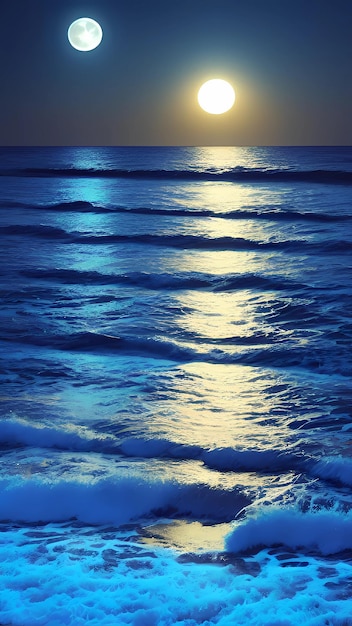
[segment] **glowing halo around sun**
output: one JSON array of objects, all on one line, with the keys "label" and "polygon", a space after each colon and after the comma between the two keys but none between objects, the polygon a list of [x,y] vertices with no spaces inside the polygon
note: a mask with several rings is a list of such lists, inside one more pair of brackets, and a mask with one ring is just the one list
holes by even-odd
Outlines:
[{"label": "glowing halo around sun", "polygon": [[101,42],[103,34],[100,24],[91,18],[87,17],[82,17],[72,22],[68,30],[68,39],[73,48],[85,52],[95,49]]},{"label": "glowing halo around sun", "polygon": [[213,114],[223,114],[231,109],[235,101],[235,93],[230,83],[222,79],[211,79],[204,83],[198,91],[198,102],[201,108],[208,113]]}]

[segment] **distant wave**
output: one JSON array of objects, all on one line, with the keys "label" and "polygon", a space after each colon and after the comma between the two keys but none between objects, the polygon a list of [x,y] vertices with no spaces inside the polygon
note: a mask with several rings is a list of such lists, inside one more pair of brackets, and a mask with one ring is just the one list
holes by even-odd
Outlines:
[{"label": "distant wave", "polygon": [[263,241],[254,241],[246,238],[225,236],[219,237],[207,237],[200,235],[177,235],[141,234],[132,235],[106,234],[97,235],[88,233],[69,232],[56,227],[39,224],[40,225],[14,225],[0,227],[0,235],[27,236],[58,240],[64,240],[72,243],[97,245],[114,244],[136,244],[168,247],[180,249],[196,249],[225,251],[230,250],[237,251],[242,250],[249,251],[266,250],[294,252],[303,252],[307,254],[332,254],[348,252],[352,250],[352,242],[346,240],[310,242],[303,240]]},{"label": "distant wave", "polygon": [[[79,200],[75,201],[54,203],[55,204],[42,204],[8,200],[0,200],[0,209],[22,208],[27,209],[49,211],[49,210],[61,212],[69,211],[80,212],[95,212],[112,213],[111,209],[95,205],[91,202]],[[118,206],[117,208],[114,210],[118,210]]]},{"label": "distant wave", "polygon": [[270,336],[264,344],[265,336],[250,337],[242,341],[235,338],[214,344],[209,340],[210,346],[204,347],[204,343],[196,340],[189,345],[184,345],[162,338],[127,336],[122,337],[110,334],[86,331],[63,335],[39,331],[37,334],[18,330],[14,333],[11,329],[8,334],[3,336],[2,341],[17,344],[39,346],[51,348],[56,350],[108,354],[121,354],[136,355],[153,359],[160,359],[177,363],[204,362],[219,364],[239,364],[260,367],[288,368],[293,367],[306,369],[324,374],[331,374],[350,377],[352,373],[351,358],[349,343],[339,346],[338,351],[332,352],[329,344],[324,348],[316,348],[312,347],[308,352],[304,345],[288,345],[280,341],[276,342]]},{"label": "distant wave", "polygon": [[189,272],[171,274],[169,273],[152,274],[144,272],[133,272],[126,274],[104,274],[94,271],[81,271],[70,269],[53,268],[55,269],[44,269],[22,270],[21,275],[31,278],[59,282],[64,284],[93,285],[108,285],[120,284],[153,290],[161,290],[206,289],[218,292],[234,291],[240,289],[254,289],[280,291],[282,290],[289,291],[306,288],[306,285],[274,276],[267,277],[256,274],[234,274],[221,276]]},{"label": "distant wave", "polygon": [[75,201],[50,204],[35,204],[27,202],[21,202],[1,200],[0,203],[0,209],[17,208],[32,209],[36,210],[66,212],[74,211],[75,212],[87,212],[112,213],[111,209],[99,206],[95,206],[93,203],[79,200]]},{"label": "distant wave", "polygon": [[195,445],[179,444],[163,439],[153,439],[137,438],[128,438],[118,447],[125,456],[148,458],[164,458],[190,460],[200,460],[209,468],[224,472],[280,472],[292,470],[301,471],[311,464],[311,459],[294,453],[293,451],[267,450],[236,449],[231,447],[207,450]]},{"label": "distant wave", "polygon": [[63,229],[43,224],[35,225],[30,224],[26,225],[20,225],[12,225],[4,226],[0,227],[0,234],[6,235],[35,237],[47,239],[62,239],[71,240],[72,236]]},{"label": "distant wave", "polygon": [[242,182],[299,182],[341,184],[352,184],[352,172],[332,170],[309,170],[263,169],[236,167],[225,171],[218,171],[210,170],[206,171],[188,170],[162,170],[137,169],[133,170],[115,169],[37,168],[29,168],[10,170],[0,170],[0,176],[60,177],[101,178],[124,178],[137,179],[215,181]]},{"label": "distant wave", "polygon": [[50,204],[36,204],[6,201],[0,201],[0,209],[21,208],[42,211],[86,213],[106,213],[111,214],[118,213],[136,215],[157,215],[161,216],[194,218],[213,217],[220,219],[233,220],[253,219],[283,222],[299,221],[318,222],[339,222],[348,220],[352,220],[352,215],[345,214],[343,215],[314,212],[310,212],[290,210],[276,210],[264,207],[260,209],[253,208],[236,210],[227,212],[208,209],[177,208],[135,207],[112,206],[106,207],[89,202],[77,200],[78,201],[65,202]]},{"label": "distant wave", "polygon": [[4,445],[49,448],[65,451],[86,452],[95,452],[144,459],[174,459],[186,461],[201,461],[209,468],[224,472],[283,472],[292,470],[302,471],[312,466],[312,459],[301,454],[297,454],[294,450],[268,450],[238,449],[230,447],[218,448],[210,450],[194,444],[182,444],[163,438],[148,439],[143,437],[132,437],[121,440],[112,435],[98,433],[88,428],[70,425],[36,424],[20,418],[7,418],[0,420],[0,444]]}]

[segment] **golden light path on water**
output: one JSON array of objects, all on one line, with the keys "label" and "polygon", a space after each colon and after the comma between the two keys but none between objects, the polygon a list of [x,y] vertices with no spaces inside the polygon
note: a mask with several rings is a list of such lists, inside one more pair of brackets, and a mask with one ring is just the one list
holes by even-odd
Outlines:
[{"label": "golden light path on water", "polygon": [[[119,420],[123,420],[124,410],[129,433],[153,439],[163,438],[177,444],[199,445],[207,449],[218,447],[265,449],[270,447],[273,437],[284,446],[291,434],[285,421],[267,419],[277,407],[278,397],[272,395],[271,388],[281,384],[280,374],[267,370],[230,362],[241,354],[268,346],[275,329],[262,315],[263,308],[269,310],[275,294],[269,290],[257,292],[247,287],[216,291],[211,289],[151,290],[145,294],[144,302],[153,312],[156,327],[150,330],[137,308],[138,302],[133,303],[135,289],[116,284],[106,288],[110,294],[122,294],[130,308],[105,312],[105,305],[86,307],[87,316],[84,323],[87,328],[110,336],[123,337],[135,326],[137,335],[168,343],[197,355],[195,362],[171,365],[164,375],[150,374],[159,391],[148,394],[139,393],[119,409]],[[168,198],[168,214],[164,217],[147,213],[143,221],[138,215],[119,213],[71,213],[66,216],[65,230],[104,236],[116,233],[152,234],[156,237],[177,234],[213,239],[229,237],[259,242],[270,238],[270,220],[217,218],[215,213],[256,212],[260,200],[272,207],[280,202],[280,191],[224,182],[174,184],[168,181],[161,187],[159,180],[157,185]],[[152,245],[134,248],[131,254],[143,254],[143,267],[136,266],[135,256],[115,255],[115,245],[98,247],[85,244],[76,248],[67,247],[65,255],[68,266],[77,270],[117,275],[141,271],[147,275],[168,275],[203,274],[216,277],[262,275],[274,273],[279,262],[281,271],[280,254],[269,251],[219,249],[182,249]],[[88,178],[82,181],[74,180],[66,181],[67,193],[102,206],[118,206],[121,192],[115,182]],[[217,150],[219,166],[228,167],[231,150]],[[190,215],[172,216],[172,208],[184,205],[185,198]],[[200,167],[212,158],[213,150],[200,150]],[[200,210],[212,210],[215,217],[201,216],[197,219],[192,215]],[[151,181],[146,198],[152,202]],[[260,345],[250,342],[260,333]],[[123,190],[131,183],[122,181]],[[124,322],[126,312],[128,324],[125,331]],[[214,362],[207,362],[210,353]],[[107,369],[102,360],[102,372]],[[108,360],[116,369],[117,363]],[[281,234],[276,230],[276,240]]]}]

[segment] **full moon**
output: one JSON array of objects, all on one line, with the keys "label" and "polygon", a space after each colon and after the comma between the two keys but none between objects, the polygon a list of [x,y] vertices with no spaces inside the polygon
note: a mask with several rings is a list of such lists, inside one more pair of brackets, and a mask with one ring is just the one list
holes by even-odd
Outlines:
[{"label": "full moon", "polygon": [[81,17],[73,22],[68,29],[68,39],[70,43],[75,49],[86,52],[95,49],[101,42],[103,34],[100,24],[91,18],[85,17]]},{"label": "full moon", "polygon": [[227,81],[220,79],[213,79],[204,83],[199,90],[198,95],[198,101],[201,108],[208,113],[215,114],[221,114],[226,112],[231,109],[235,101],[235,93],[233,88]]}]

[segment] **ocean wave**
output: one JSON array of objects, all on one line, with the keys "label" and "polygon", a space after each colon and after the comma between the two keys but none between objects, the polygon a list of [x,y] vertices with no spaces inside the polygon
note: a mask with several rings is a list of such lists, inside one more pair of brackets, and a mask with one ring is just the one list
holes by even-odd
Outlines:
[{"label": "ocean wave", "polygon": [[31,208],[46,210],[44,211],[50,210],[55,211],[62,212],[89,213],[111,213],[112,209],[98,205],[96,205],[90,202],[81,200],[75,200],[77,201],[63,202],[47,205],[37,205]]},{"label": "ocean wave", "polygon": [[304,513],[294,508],[280,509],[275,507],[261,512],[256,516],[249,518],[233,530],[226,540],[226,548],[229,552],[238,553],[281,545],[287,546],[294,549],[317,551],[324,555],[329,555],[352,549],[352,511],[345,513],[337,511],[321,509],[317,511]]},{"label": "ocean wave", "polygon": [[244,238],[227,236],[219,237],[209,237],[193,235],[176,235],[140,234],[133,235],[105,234],[98,235],[84,232],[69,232],[63,229],[43,224],[37,225],[12,225],[0,227],[0,235],[5,235],[35,237],[51,240],[59,240],[75,244],[103,245],[110,244],[136,244],[187,250],[244,251],[260,251],[264,250],[311,254],[333,254],[350,252],[352,248],[352,242],[347,240],[310,242],[305,240],[259,241]]},{"label": "ocean wave", "polygon": [[352,486],[352,459],[340,456],[330,456],[323,459],[314,464],[311,471],[312,475],[332,482],[350,487]]},{"label": "ocean wave", "polygon": [[0,170],[0,176],[35,177],[48,177],[111,178],[148,179],[165,180],[248,182],[265,182],[269,183],[278,182],[299,182],[341,184],[352,185],[352,172],[340,170],[299,170],[277,169],[263,169],[236,167],[224,171],[204,170],[199,171],[195,170],[133,169],[89,169],[67,168],[38,168],[10,169]]},{"label": "ocean wave", "polygon": [[203,362],[229,364],[237,362],[254,365],[288,366],[299,366],[306,354],[303,350],[287,350],[278,348],[262,349],[251,349],[247,352],[236,352],[232,353],[216,347],[207,351],[201,346],[184,346],[164,338],[160,338],[112,335],[103,332],[85,331],[68,334],[52,334],[40,332],[36,334],[24,331],[21,334],[16,330],[3,337],[4,341],[47,347],[65,351],[115,353],[143,356],[151,358],[160,358],[176,362]]},{"label": "ocean wave", "polygon": [[202,454],[202,460],[209,468],[216,469],[220,471],[241,471],[264,472],[284,472],[289,470],[302,471],[312,462],[302,454],[296,454],[293,452],[271,449],[272,450],[239,450],[229,447],[211,450]]},{"label": "ocean wave", "polygon": [[[266,220],[276,222],[306,221],[311,222],[340,222],[352,219],[352,215],[347,214],[343,215],[303,211],[285,210],[273,210],[269,208],[255,209],[257,208],[245,209],[239,209],[231,211],[216,211],[209,209],[196,209],[188,208],[182,209],[174,208],[134,207],[130,208],[124,207],[111,207],[109,211],[113,213],[135,214],[142,215],[152,215],[185,217],[198,218],[209,217],[230,220],[240,220],[249,219]],[[108,210],[99,207],[93,207],[92,211],[96,210],[106,212]]]},{"label": "ocean wave", "polygon": [[253,219],[277,222],[305,221],[312,222],[335,222],[348,221],[352,219],[352,215],[348,214],[338,214],[303,211],[298,211],[290,209],[284,210],[274,210],[268,207],[241,209],[230,211],[217,211],[209,209],[180,208],[144,207],[130,207],[113,205],[109,206],[102,206],[87,201],[77,200],[50,204],[36,204],[20,202],[6,201],[0,201],[0,209],[21,208],[49,212],[97,213],[142,215],[197,218],[212,217],[220,219],[233,220]]},{"label": "ocean wave", "polygon": [[219,276],[192,272],[176,273],[166,273],[154,274],[143,272],[133,272],[126,274],[107,274],[94,271],[82,271],[70,269],[55,268],[53,269],[38,269],[22,270],[20,274],[29,278],[59,282],[65,284],[83,284],[102,285],[121,284],[145,289],[158,290],[208,289],[217,292],[224,292],[242,289],[255,289],[275,291],[305,289],[306,285],[278,277],[267,277],[250,273]]},{"label": "ocean wave", "polygon": [[13,447],[20,446],[32,446],[46,448],[53,448],[62,450],[83,451],[89,451],[111,453],[116,447],[116,439],[106,434],[98,434],[83,426],[76,426],[69,424],[58,426],[42,423],[32,423],[26,420],[19,418],[7,418],[0,420],[0,444]]},{"label": "ocean wave", "polygon": [[6,342],[45,347],[64,351],[115,354],[125,354],[154,359],[160,359],[178,363],[205,362],[216,364],[239,364],[257,367],[290,368],[300,368],[322,374],[331,374],[350,377],[352,369],[349,346],[339,346],[339,350],[332,355],[330,346],[320,348],[313,347],[308,351],[304,346],[286,345],[268,340],[268,345],[263,345],[264,336],[249,338],[243,341],[239,338],[236,344],[235,338],[229,338],[218,347],[210,339],[208,349],[200,342],[190,345],[183,345],[161,337],[154,338],[150,337],[122,336],[114,335],[101,332],[85,331],[69,334],[54,334],[39,332],[35,334],[29,331],[11,330],[8,334],[3,336],[2,340]]},{"label": "ocean wave", "polygon": [[0,234],[4,235],[19,236],[35,237],[47,239],[71,240],[71,235],[63,229],[56,227],[48,225],[43,224],[33,225],[32,224],[24,225],[21,224],[17,225],[14,224],[0,227]]},{"label": "ocean wave", "polygon": [[[87,212],[110,213],[113,211],[107,207],[97,206],[90,202],[81,200],[55,203],[53,204],[43,204],[6,200],[2,200],[0,203],[0,209],[19,208],[35,210],[67,212],[85,213]],[[117,207],[115,211],[119,211]]]},{"label": "ocean wave", "polygon": [[263,450],[227,448],[206,449],[194,444],[184,444],[163,438],[128,437],[122,440],[112,435],[105,433],[101,434],[83,426],[77,426],[69,423],[58,426],[50,423],[33,423],[21,418],[12,417],[0,420],[0,444],[9,447],[25,446],[68,451],[96,452],[109,455],[120,455],[131,458],[148,459],[166,459],[188,461],[201,461],[208,469],[215,469],[221,472],[271,472],[302,471],[311,467],[312,458],[287,450]]},{"label": "ocean wave", "polygon": [[185,362],[192,360],[194,355],[192,349],[183,348],[170,341],[161,339],[128,337],[123,337],[102,333],[86,331],[87,332],[80,332],[69,335],[56,335],[46,339],[38,336],[28,337],[29,341],[39,345],[49,345],[59,350],[86,351],[93,352],[97,351],[108,352],[116,352],[148,356],[154,358],[162,358],[176,361]]},{"label": "ocean wave", "polygon": [[24,419],[18,418],[8,418],[0,420],[0,445],[8,447],[25,446],[79,452],[96,452],[109,455],[121,455],[127,457],[146,459],[168,459],[188,461],[201,461],[206,467],[223,472],[285,472],[291,470],[300,472],[310,467],[312,460],[302,454],[298,454],[293,450],[266,450],[238,449],[230,447],[225,448],[205,449],[198,445],[177,443],[168,439],[163,438],[127,437],[121,441],[117,437],[105,433],[101,434],[87,428],[70,424],[61,425],[32,423]]},{"label": "ocean wave", "polygon": [[[324,240],[317,242],[311,242],[304,240],[256,241],[246,238],[225,236],[221,237],[208,237],[200,235],[160,235],[156,234],[124,235],[109,234],[103,235],[65,233],[66,238],[70,238],[73,243],[98,245],[113,244],[137,244],[175,248],[184,250],[191,249],[199,250],[232,251],[260,251],[264,250],[312,254],[332,254],[350,252],[352,248],[352,242],[345,240],[334,241]],[[40,236],[58,237],[60,228],[57,233],[51,233],[49,229]]]},{"label": "ocean wave", "polygon": [[160,480],[130,475],[122,471],[120,477],[88,480],[48,480],[42,477],[25,478],[18,476],[0,480],[0,520],[9,520],[19,522],[60,522],[74,519],[91,524],[113,524],[120,525],[142,518],[178,518],[203,519],[207,521],[231,521],[242,508],[250,503],[250,499],[239,489],[216,489],[204,484],[183,484],[170,480]]},{"label": "ocean wave", "polygon": [[237,449],[230,447],[207,450],[196,445],[180,444],[164,439],[147,439],[140,437],[126,438],[117,448],[126,456],[146,458],[164,458],[202,461],[206,467],[223,472],[284,472],[290,470],[301,471],[310,465],[311,459],[293,452],[278,450],[265,450]]},{"label": "ocean wave", "polygon": [[213,282],[211,277],[187,273],[181,274],[171,274],[167,273],[155,274],[149,274],[145,272],[133,272],[126,274],[105,274],[94,271],[87,271],[69,270],[57,268],[51,270],[39,269],[21,271],[21,275],[31,278],[42,280],[54,281],[66,284],[116,285],[123,285],[134,286],[146,289],[156,290],[173,289],[194,289],[211,287]]},{"label": "ocean wave", "polygon": [[[222,237],[208,237],[200,235],[166,235],[150,234],[124,235],[110,234],[104,235],[84,234],[86,233],[78,234],[71,233],[71,241],[75,243],[86,243],[96,245],[116,243],[127,244],[139,244],[174,248],[181,249],[197,249],[226,251],[227,250],[238,250],[253,251],[265,249],[289,251],[309,248],[313,245],[313,248],[318,247],[304,241],[294,241],[290,240],[274,242],[259,242],[244,238],[224,236]],[[319,243],[319,249],[324,245]],[[351,245],[346,242],[346,246]]]}]

